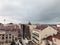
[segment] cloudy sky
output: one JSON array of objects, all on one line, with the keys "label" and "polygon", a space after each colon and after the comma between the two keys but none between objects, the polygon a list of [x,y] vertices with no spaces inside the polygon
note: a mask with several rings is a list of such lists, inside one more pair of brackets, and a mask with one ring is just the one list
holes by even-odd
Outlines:
[{"label": "cloudy sky", "polygon": [[41,24],[52,24],[59,23],[60,21],[60,0],[0,0],[0,22],[3,23],[4,23],[4,19],[6,19],[5,23],[10,23],[8,22],[17,23],[26,23],[30,21],[31,22],[35,24],[38,24],[36,23]]}]

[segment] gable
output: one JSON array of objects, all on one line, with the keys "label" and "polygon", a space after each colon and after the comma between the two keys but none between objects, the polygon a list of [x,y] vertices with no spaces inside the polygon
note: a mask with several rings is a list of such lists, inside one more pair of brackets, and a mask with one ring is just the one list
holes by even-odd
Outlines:
[{"label": "gable", "polygon": [[53,29],[53,28],[49,26],[43,30],[42,30],[41,34],[43,39],[44,38],[45,38],[49,36],[53,36],[55,34],[56,35],[57,34],[57,30]]}]

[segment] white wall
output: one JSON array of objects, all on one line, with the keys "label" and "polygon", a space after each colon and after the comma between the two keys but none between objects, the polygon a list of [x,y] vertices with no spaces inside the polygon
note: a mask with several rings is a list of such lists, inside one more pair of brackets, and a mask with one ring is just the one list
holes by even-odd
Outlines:
[{"label": "white wall", "polygon": [[54,38],[56,39],[52,41],[57,45],[60,45],[60,39]]},{"label": "white wall", "polygon": [[42,29],[41,36],[42,38],[46,37],[45,38],[49,36],[53,36],[53,34],[57,34],[57,31],[51,27],[49,25],[48,27],[43,30]]}]

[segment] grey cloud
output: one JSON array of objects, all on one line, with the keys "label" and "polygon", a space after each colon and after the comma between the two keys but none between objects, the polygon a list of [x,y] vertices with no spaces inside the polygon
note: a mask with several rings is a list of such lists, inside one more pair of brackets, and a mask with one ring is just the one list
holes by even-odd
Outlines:
[{"label": "grey cloud", "polygon": [[[0,8],[0,16],[4,16],[2,17],[7,16],[9,18],[13,19],[12,21],[10,20],[12,23],[14,19],[15,21],[16,22],[21,22],[19,21],[24,22],[32,21],[30,22],[34,23],[55,23],[60,21],[59,18],[60,20],[60,4],[59,6],[60,2],[59,0],[8,0],[6,1],[0,1],[3,3],[1,7],[3,8]],[[57,22],[57,20],[58,20],[58,21]]]}]

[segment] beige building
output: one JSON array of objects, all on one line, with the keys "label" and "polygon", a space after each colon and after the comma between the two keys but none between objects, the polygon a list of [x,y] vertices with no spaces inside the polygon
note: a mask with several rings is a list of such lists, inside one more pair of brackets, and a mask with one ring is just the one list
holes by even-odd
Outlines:
[{"label": "beige building", "polygon": [[4,42],[5,42],[5,32],[4,31],[0,31],[0,44]]},{"label": "beige building", "polygon": [[[37,29],[33,29],[32,34],[32,41],[36,43],[38,45],[43,45],[44,44],[45,45],[47,42],[46,38],[50,36],[56,35],[57,34],[57,30],[56,30],[50,26],[48,26],[44,28],[44,26],[43,28],[42,26],[40,30],[36,28]],[[50,41],[49,43],[51,43]],[[41,30],[42,29],[44,30]]]},{"label": "beige building", "polygon": [[39,44],[40,44],[41,40],[41,36],[40,38],[41,34],[40,36],[41,30],[35,29],[34,28],[34,32],[33,30],[31,37],[32,35],[32,42],[36,44],[36,45]]},{"label": "beige building", "polygon": [[31,36],[31,41],[32,39],[32,34],[33,30],[38,26],[35,25],[29,25],[30,32]]},{"label": "beige building", "polygon": [[19,37],[18,36],[18,31],[20,30],[18,25],[13,24],[10,24],[6,25],[0,25],[0,45],[4,44],[5,45],[5,43],[8,44],[12,42],[12,39],[15,39],[13,40],[17,41]]},{"label": "beige building", "polygon": [[47,38],[49,41],[50,45],[60,45],[60,25],[56,25],[58,26],[51,27],[58,31],[58,33],[56,35],[50,36]]}]

